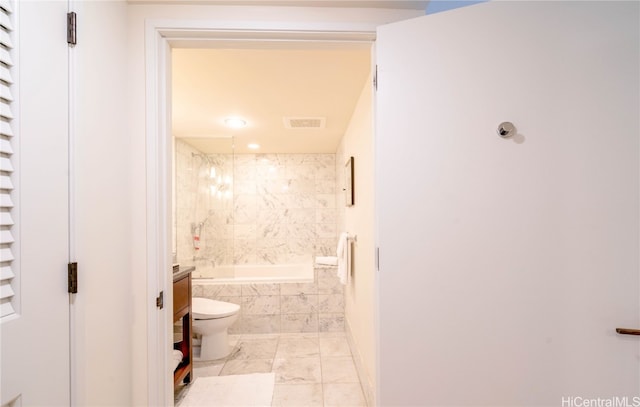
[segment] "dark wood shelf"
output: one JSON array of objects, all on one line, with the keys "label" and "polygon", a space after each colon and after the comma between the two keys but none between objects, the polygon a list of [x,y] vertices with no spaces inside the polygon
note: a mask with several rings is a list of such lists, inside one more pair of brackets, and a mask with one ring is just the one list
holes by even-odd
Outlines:
[{"label": "dark wood shelf", "polygon": [[183,359],[174,372],[174,386],[177,386],[180,382],[189,383],[193,380],[192,334],[191,301],[192,294],[191,289],[191,271],[174,273],[173,290],[173,310],[174,316],[173,318],[174,324],[180,320],[182,324],[182,340],[173,346],[183,353]]},{"label": "dark wood shelf", "polygon": [[174,374],[174,386],[178,384],[183,381],[188,384],[191,381],[192,367],[191,363],[188,363],[184,361],[175,369]]}]

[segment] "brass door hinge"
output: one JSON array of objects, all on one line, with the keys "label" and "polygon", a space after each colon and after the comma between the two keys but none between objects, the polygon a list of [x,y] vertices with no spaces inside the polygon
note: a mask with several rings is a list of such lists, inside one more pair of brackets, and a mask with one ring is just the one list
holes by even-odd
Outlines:
[{"label": "brass door hinge", "polygon": [[76,262],[72,263],[68,263],[68,292],[74,294],[78,292],[78,277],[77,275],[78,271],[78,267]]},{"label": "brass door hinge", "polygon": [[156,299],[156,305],[159,309],[163,309],[164,303],[164,298],[163,300],[164,294],[163,296],[163,291],[161,291]]},{"label": "brass door hinge", "polygon": [[77,42],[77,16],[75,12],[68,12],[67,15],[67,43],[71,46],[75,46]]}]

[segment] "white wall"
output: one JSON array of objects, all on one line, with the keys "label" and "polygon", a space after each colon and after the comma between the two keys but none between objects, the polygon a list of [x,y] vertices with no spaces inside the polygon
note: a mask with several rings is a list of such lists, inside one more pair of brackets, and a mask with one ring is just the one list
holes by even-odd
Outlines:
[{"label": "white wall", "polygon": [[357,235],[357,241],[353,245],[353,267],[351,280],[345,291],[345,310],[346,328],[350,333],[354,346],[354,358],[358,366],[364,391],[368,399],[372,399],[375,376],[375,341],[374,320],[375,290],[374,197],[374,164],[372,79],[371,74],[365,83],[347,130],[341,141],[337,154],[336,172],[338,188],[344,188],[344,166],[349,157],[354,157],[354,181],[355,205],[346,208],[344,194],[338,194],[339,219],[338,224],[339,232],[345,231],[353,235]]},{"label": "white wall", "polygon": [[129,4],[127,41],[128,47],[128,67],[129,91],[127,95],[130,118],[129,123],[130,145],[129,178],[131,183],[132,213],[130,233],[132,254],[130,268],[132,272],[134,294],[132,308],[134,323],[133,328],[132,379],[133,405],[147,405],[147,388],[146,355],[148,334],[145,322],[147,318],[147,296],[145,289],[147,284],[146,243],[146,217],[145,118],[145,32],[145,23],[150,20],[182,19],[195,21],[246,22],[271,22],[274,29],[283,29],[295,23],[324,23],[328,27],[336,23],[368,24],[372,27],[389,22],[401,20],[423,15],[424,11],[408,10],[367,9],[298,8],[278,7],[247,7],[168,5],[153,5]]},{"label": "white wall", "polygon": [[[146,320],[132,321],[133,289],[132,285],[130,224],[131,218],[131,199],[129,158],[131,153],[128,130],[126,54],[126,3],[115,1],[78,2],[76,9],[78,16],[78,43],[74,50],[77,83],[74,152],[75,158],[75,235],[76,259],[79,264],[79,289],[71,316],[76,321],[75,372],[76,403],[81,406],[110,405],[131,405],[132,376],[131,371],[132,351],[131,346],[132,324],[145,326]],[[145,296],[144,290],[136,288],[137,295]]]}]

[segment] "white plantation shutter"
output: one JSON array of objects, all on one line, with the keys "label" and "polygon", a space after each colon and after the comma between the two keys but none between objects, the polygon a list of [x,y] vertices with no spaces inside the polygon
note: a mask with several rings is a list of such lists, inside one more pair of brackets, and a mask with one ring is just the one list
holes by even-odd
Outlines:
[{"label": "white plantation shutter", "polygon": [[12,128],[13,112],[12,79],[13,63],[12,59],[13,43],[13,13],[12,0],[0,0],[0,317],[5,317],[15,313],[14,300],[15,291],[13,286],[16,275],[15,254],[15,228],[14,219],[15,213],[13,199],[15,179],[14,166],[15,158],[14,154],[15,136]]}]

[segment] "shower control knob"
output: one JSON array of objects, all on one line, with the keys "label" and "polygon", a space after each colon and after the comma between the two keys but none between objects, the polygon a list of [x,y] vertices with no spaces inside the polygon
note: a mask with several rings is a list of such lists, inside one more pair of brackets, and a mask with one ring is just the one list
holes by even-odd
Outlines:
[{"label": "shower control knob", "polygon": [[498,127],[497,131],[499,135],[503,138],[507,138],[513,136],[515,133],[515,126],[510,122],[502,122]]}]

